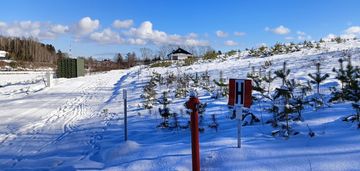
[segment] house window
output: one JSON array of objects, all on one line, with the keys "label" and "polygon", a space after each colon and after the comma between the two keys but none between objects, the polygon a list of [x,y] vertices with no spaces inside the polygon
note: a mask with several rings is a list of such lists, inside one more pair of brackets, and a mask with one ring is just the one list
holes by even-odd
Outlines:
[{"label": "house window", "polygon": [[178,56],[173,56],[173,60],[178,60]]}]

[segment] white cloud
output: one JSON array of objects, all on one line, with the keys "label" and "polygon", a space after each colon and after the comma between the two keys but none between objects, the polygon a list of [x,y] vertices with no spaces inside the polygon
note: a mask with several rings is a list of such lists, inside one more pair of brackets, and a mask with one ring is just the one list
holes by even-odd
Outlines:
[{"label": "white cloud", "polygon": [[238,43],[232,40],[228,40],[223,43],[227,46],[237,46],[238,44]]},{"label": "white cloud", "polygon": [[297,39],[300,40],[308,40],[312,39],[312,37],[306,33],[302,31],[297,31],[297,36],[298,34]]},{"label": "white cloud", "polygon": [[22,21],[17,24],[23,29],[36,29],[40,28],[40,22],[34,22],[27,20],[29,21]]},{"label": "white cloud", "polygon": [[124,42],[124,41],[120,36],[118,33],[112,31],[111,29],[107,28],[101,32],[97,32],[91,33],[89,37],[90,39],[95,41],[99,43],[106,44],[120,44]]},{"label": "white cloud", "polygon": [[304,35],[299,35],[298,38],[298,40],[309,40],[313,38],[309,35],[306,35],[302,36]]},{"label": "white cloud", "polygon": [[113,27],[118,29],[125,28],[130,28],[133,24],[133,20],[129,19],[127,20],[115,20],[112,25],[113,25]]},{"label": "white cloud", "polygon": [[62,25],[58,24],[56,25],[52,25],[50,28],[50,30],[54,33],[64,34],[65,33],[68,31],[69,31],[69,27],[67,26]]},{"label": "white cloud", "polygon": [[93,41],[102,44],[119,44],[142,45],[152,44],[159,45],[168,44],[194,46],[208,46],[211,42],[199,39],[199,35],[191,32],[187,35],[169,34],[163,31],[153,29],[153,24],[149,21],[142,22],[139,27],[131,28],[126,31],[117,31],[112,29],[112,26],[118,28],[125,27],[124,23],[120,24],[115,22],[107,28],[102,30],[98,30],[100,27],[100,21],[89,17],[85,17],[76,22],[71,26],[48,22],[28,21],[13,22],[13,23],[0,22],[0,34],[5,36],[20,37],[33,37],[40,40],[49,39],[54,39],[64,34],[73,36],[74,41]]},{"label": "white cloud", "polygon": [[223,31],[219,30],[217,31],[216,32],[216,36],[219,37],[223,38],[228,36],[228,33],[227,33]]},{"label": "white cloud", "polygon": [[281,25],[276,28],[271,28],[267,27],[266,26],[265,31],[269,31],[275,34],[284,35],[285,35],[291,32],[291,31],[290,29],[285,27],[282,25]]},{"label": "white cloud", "polygon": [[153,26],[151,22],[150,21],[146,21],[142,23],[139,28],[131,28],[130,31],[130,35],[143,39],[152,41],[153,43],[158,44],[166,43],[168,39],[168,35],[164,32],[156,30],[153,30]]},{"label": "white cloud", "polygon": [[301,31],[297,31],[298,36],[299,35],[303,35],[302,36],[306,35],[306,33]]},{"label": "white cloud", "polygon": [[78,22],[76,26],[75,31],[78,35],[85,35],[89,34],[98,29],[100,25],[100,21],[95,19],[96,20],[93,20],[89,17],[84,17]]},{"label": "white cloud", "polygon": [[29,21],[23,21],[10,23],[0,22],[0,33],[6,36],[15,37],[30,37],[37,38],[41,40],[46,39],[53,39],[59,36],[59,34],[65,33],[69,29],[68,26],[65,26],[58,24],[53,25],[47,22]]},{"label": "white cloud", "polygon": [[284,38],[287,40],[293,40],[295,38],[291,36],[288,36]]},{"label": "white cloud", "polygon": [[209,44],[209,42],[207,41],[202,40],[190,39],[186,39],[184,43],[185,45],[192,46],[208,46]]},{"label": "white cloud", "polygon": [[190,33],[186,36],[189,38],[197,38],[199,36],[195,33]]},{"label": "white cloud", "polygon": [[8,27],[6,26],[8,25],[4,22],[1,22],[0,20],[0,28]]},{"label": "white cloud", "polygon": [[234,32],[234,35],[237,36],[243,36],[247,34],[244,32]]},{"label": "white cloud", "polygon": [[360,35],[360,26],[352,26],[348,28],[344,31],[344,34],[340,35],[341,38],[346,39],[352,39]]},{"label": "white cloud", "polygon": [[137,44],[152,43],[157,45],[166,44],[184,45],[195,46],[207,46],[209,43],[206,41],[198,40],[196,39],[197,35],[195,33],[191,33],[187,36],[183,36],[175,34],[167,34],[166,32],[153,29],[153,24],[149,21],[145,21],[137,28],[131,28],[127,33],[128,37],[130,38],[128,42],[132,44]]},{"label": "white cloud", "polygon": [[360,26],[353,26],[351,27],[350,27],[347,29],[345,31],[346,34],[360,34]]},{"label": "white cloud", "polygon": [[145,40],[136,38],[132,38],[128,39],[128,42],[133,45],[145,45],[147,42]]}]

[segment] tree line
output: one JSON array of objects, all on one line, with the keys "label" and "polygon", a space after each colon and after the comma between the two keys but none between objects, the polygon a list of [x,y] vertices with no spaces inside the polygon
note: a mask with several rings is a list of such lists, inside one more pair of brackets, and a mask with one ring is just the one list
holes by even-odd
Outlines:
[{"label": "tree line", "polygon": [[8,37],[0,36],[0,50],[3,50],[7,52],[7,57],[10,59],[18,61],[36,62],[40,62],[52,64],[56,63],[59,54],[57,54],[54,46],[50,44],[45,44],[40,42],[34,38],[29,37],[31,38]]}]

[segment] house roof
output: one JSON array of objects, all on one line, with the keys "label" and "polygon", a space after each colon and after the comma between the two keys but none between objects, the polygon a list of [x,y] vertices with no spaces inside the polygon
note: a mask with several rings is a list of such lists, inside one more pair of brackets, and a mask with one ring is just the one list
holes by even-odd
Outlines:
[{"label": "house roof", "polygon": [[179,49],[173,51],[168,55],[172,54],[176,54],[180,53],[184,54],[193,55],[191,53],[181,48],[177,48]]}]

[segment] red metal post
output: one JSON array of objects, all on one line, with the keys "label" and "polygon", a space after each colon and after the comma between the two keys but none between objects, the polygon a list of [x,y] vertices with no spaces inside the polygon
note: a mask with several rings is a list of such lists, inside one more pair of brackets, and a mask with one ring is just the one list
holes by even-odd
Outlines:
[{"label": "red metal post", "polygon": [[199,141],[199,135],[198,116],[198,106],[200,102],[199,102],[198,98],[194,97],[191,97],[187,104],[187,107],[192,110],[191,117],[191,131],[192,149],[192,170],[195,171],[200,171],[200,160]]}]

